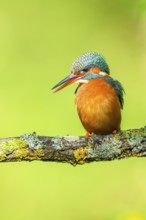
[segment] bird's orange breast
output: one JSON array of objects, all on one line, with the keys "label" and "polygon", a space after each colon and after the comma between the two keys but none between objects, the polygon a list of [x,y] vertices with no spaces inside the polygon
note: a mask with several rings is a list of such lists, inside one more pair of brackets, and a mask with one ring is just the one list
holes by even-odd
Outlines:
[{"label": "bird's orange breast", "polygon": [[77,106],[78,113],[82,123],[87,132],[91,133],[100,134],[106,134],[111,133],[115,130],[119,130],[120,129],[121,117],[121,106],[119,100],[119,99],[115,90],[105,79],[101,78],[95,78],[97,79],[92,79],[88,81],[88,83],[81,84],[78,89],[76,95],[75,101]]}]

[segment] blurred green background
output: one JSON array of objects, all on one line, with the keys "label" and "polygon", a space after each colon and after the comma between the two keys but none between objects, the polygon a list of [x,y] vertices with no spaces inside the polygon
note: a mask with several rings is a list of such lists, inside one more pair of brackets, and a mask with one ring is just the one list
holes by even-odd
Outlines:
[{"label": "blurred green background", "polygon": [[[32,0],[27,1],[7,0],[0,2],[0,95],[1,99],[0,116],[0,137],[17,136],[35,131],[40,135],[84,135],[85,132],[78,118],[74,104],[74,91],[77,85],[73,85],[57,94],[52,94],[51,87],[67,75],[70,71],[70,65],[75,58],[81,54],[90,51],[95,51],[103,54],[110,66],[112,76],[122,83],[126,91],[122,125],[122,129],[137,128],[146,126],[146,64],[146,0],[110,0],[78,0],[70,1],[64,0],[60,1]],[[0,163],[0,219],[7,220],[38,220],[43,219],[62,220],[141,220],[146,219],[146,159],[128,159],[119,161],[93,163],[88,165],[73,167],[67,164],[62,164],[42,162]]]}]

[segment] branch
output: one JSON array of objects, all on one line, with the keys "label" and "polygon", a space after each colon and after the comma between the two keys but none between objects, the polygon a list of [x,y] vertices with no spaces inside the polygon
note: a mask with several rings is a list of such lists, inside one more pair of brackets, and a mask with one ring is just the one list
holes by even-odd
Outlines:
[{"label": "branch", "polygon": [[24,161],[28,161],[39,160],[46,161],[67,162],[73,164],[73,165],[87,163],[94,161],[108,161],[116,159],[120,159],[130,157],[146,157],[146,126],[145,128],[122,131],[114,135],[113,134],[107,135],[91,135],[88,140],[82,136],[77,137],[75,136],[58,136],[54,137],[38,136],[35,133],[31,134],[26,134],[19,137],[5,138],[0,139],[0,162]]}]

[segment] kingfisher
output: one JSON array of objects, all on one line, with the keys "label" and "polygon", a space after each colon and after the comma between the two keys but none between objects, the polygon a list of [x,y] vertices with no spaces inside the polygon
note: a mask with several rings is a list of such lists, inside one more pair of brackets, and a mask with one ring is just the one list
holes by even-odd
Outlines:
[{"label": "kingfisher", "polygon": [[123,107],[124,101],[123,96],[124,90],[122,84],[118,81],[114,79],[110,76],[110,70],[108,65],[106,61],[102,55],[95,52],[89,52],[80,56],[72,63],[71,68],[71,73],[52,88],[57,90],[54,91],[56,92],[64,88],[73,83],[80,83],[76,89],[75,94],[75,101],[77,108],[78,114],[82,124],[86,131],[86,137],[92,133],[97,134],[105,134],[116,133],[120,130],[121,118],[121,110]]}]

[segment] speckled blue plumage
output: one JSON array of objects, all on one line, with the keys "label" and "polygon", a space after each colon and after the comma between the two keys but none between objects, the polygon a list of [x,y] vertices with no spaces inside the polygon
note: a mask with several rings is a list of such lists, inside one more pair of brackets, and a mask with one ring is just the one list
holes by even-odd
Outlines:
[{"label": "speckled blue plumage", "polygon": [[106,62],[103,56],[95,52],[90,52],[86,53],[80,56],[73,62],[71,66],[71,70],[73,73],[81,71],[84,69],[89,69],[94,67],[97,66],[101,69],[101,71],[105,72],[109,74],[110,74],[110,70],[107,63]]}]

